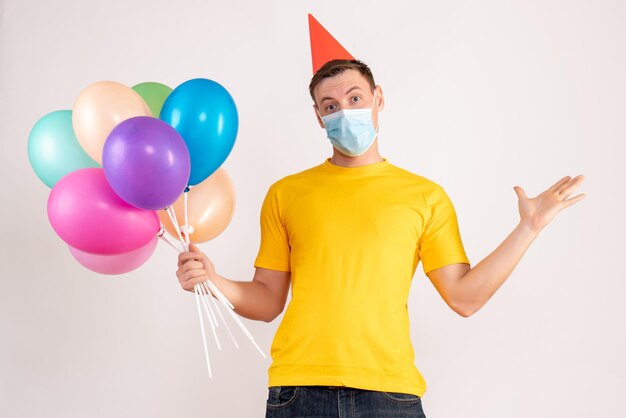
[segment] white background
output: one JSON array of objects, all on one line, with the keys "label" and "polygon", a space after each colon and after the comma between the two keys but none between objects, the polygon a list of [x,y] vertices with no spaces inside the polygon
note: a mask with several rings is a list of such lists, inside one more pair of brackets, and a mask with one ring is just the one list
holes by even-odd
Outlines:
[{"label": "white background", "polygon": [[[222,275],[237,280],[251,280],[259,241],[259,210],[269,184],[284,176],[318,164],[331,154],[331,146],[315,119],[307,89],[311,74],[307,12],[311,12],[352,54],[369,64],[386,97],[379,137],[380,153],[394,164],[431,179],[444,187],[454,202],[466,250],[473,266],[496,248],[519,221],[515,185],[521,185],[532,198],[565,175],[584,174],[586,199],[562,211],[533,244],[505,284],[481,310],[467,320],[450,311],[418,265],[409,301],[416,364],[428,382],[422,405],[428,417],[619,417],[626,380],[624,308],[624,167],[626,128],[626,5],[620,1],[303,1],[86,1],[0,0],[0,180],[2,189],[0,255],[0,417],[263,417],[265,409],[268,359],[263,359],[239,331],[240,350],[236,350],[224,332],[222,352],[209,340],[215,377],[207,378],[194,298],[177,285],[175,251],[162,244],[144,267],[124,276],[100,276],[78,265],[47,222],[46,205],[49,189],[34,175],[27,158],[28,133],[37,120],[50,111],[71,108],[81,89],[98,80],[115,80],[130,86],[145,81],[158,81],[174,87],[190,78],[206,77],[225,85],[237,103],[240,121],[236,145],[224,165],[237,190],[237,209],[225,233],[202,246]],[[271,323],[243,320],[267,354],[281,317]]]}]

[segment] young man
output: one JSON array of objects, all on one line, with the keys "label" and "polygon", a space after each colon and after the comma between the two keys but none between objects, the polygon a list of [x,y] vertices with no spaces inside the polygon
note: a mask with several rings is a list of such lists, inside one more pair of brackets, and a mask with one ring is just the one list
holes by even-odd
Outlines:
[{"label": "young man", "polygon": [[[520,222],[504,241],[486,258],[472,268],[463,248],[454,207],[443,188],[430,180],[393,165],[378,152],[378,113],[384,109],[384,95],[368,67],[347,52],[309,15],[314,74],[309,87],[317,119],[333,146],[333,155],[319,165],[282,178],[270,186],[261,209],[261,244],[255,263],[256,271],[251,282],[233,281],[218,274],[209,258],[194,245],[179,257],[178,279],[184,289],[193,292],[194,285],[210,279],[235,306],[235,311],[243,317],[270,322],[283,311],[291,284],[292,297],[272,343],[266,417],[424,417],[421,400],[427,386],[415,364],[410,335],[407,301],[412,278],[419,263],[445,302],[457,313],[466,318],[481,308],[504,282],[534,239],[559,211],[584,198],[584,194],[568,199],[584,178],[566,176],[537,197],[529,199],[520,187],[514,187],[519,199]],[[323,48],[316,47],[314,36],[323,39]]]},{"label": "young man", "polygon": [[507,238],[488,256],[472,268],[464,251],[453,206],[445,191],[434,182],[393,165],[378,153],[378,112],[384,109],[384,95],[364,63],[354,60],[333,60],[322,66],[311,81],[310,89],[318,121],[333,145],[333,156],[317,166],[283,178],[271,185],[264,201],[261,214],[261,245],[255,263],[256,271],[252,282],[232,281],[216,273],[213,263],[195,246],[179,256],[178,278],[183,288],[192,292],[195,284],[210,279],[234,305],[236,313],[247,318],[270,322],[283,311],[291,282],[292,297],[272,344],[267,416],[339,416],[339,411],[358,411],[359,416],[424,416],[420,400],[427,386],[414,363],[406,304],[412,277],[421,259],[424,271],[449,307],[464,318],[470,316],[484,305],[508,277],[534,239],[559,211],[584,198],[584,194],[567,199],[583,180],[582,176],[563,178],[537,197],[529,199],[520,187],[514,187],[519,199],[520,222]]}]

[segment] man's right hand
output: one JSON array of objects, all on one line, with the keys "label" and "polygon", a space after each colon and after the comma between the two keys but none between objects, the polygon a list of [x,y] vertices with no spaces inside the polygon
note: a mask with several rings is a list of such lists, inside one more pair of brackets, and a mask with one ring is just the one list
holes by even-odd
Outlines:
[{"label": "man's right hand", "polygon": [[194,244],[190,243],[188,252],[183,252],[179,254],[178,261],[178,269],[176,274],[183,289],[194,293],[194,287],[195,285],[206,281],[216,275],[214,266],[210,259]]},{"label": "man's right hand", "polygon": [[[288,293],[290,284],[291,272],[274,270],[257,267],[252,281],[235,281],[221,276],[215,272],[214,265],[205,254],[200,251],[196,245],[190,244],[188,252],[179,253],[177,276],[182,288],[187,291],[195,293],[194,286],[210,279],[220,291],[235,307],[235,312],[245,318],[270,322],[283,311]],[[211,292],[213,298],[217,296]]]}]

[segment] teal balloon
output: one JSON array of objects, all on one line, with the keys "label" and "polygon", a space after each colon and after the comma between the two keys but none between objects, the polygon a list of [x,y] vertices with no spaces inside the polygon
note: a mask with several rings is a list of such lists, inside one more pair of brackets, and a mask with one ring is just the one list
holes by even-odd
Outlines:
[{"label": "teal balloon", "polygon": [[238,130],[238,112],[233,98],[223,86],[216,82],[208,79],[198,78],[186,81],[174,89],[164,102],[159,118],[174,127],[179,133],[187,145],[191,159],[191,171],[189,179],[189,186],[197,185],[207,178],[221,166],[232,150],[235,142]]},{"label": "teal balloon", "polygon": [[94,167],[102,167],[93,160],[81,147],[75,135],[72,124],[72,110],[59,110],[46,114],[35,124],[30,133],[28,143],[28,156],[31,165],[36,174],[50,189],[65,175],[78,169]]}]

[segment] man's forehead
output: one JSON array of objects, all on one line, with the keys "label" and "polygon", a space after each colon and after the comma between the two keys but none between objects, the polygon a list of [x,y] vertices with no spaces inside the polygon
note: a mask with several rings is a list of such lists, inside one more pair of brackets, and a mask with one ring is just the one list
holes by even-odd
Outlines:
[{"label": "man's forehead", "polygon": [[316,97],[326,96],[328,94],[339,94],[344,93],[356,86],[362,89],[368,88],[369,84],[366,78],[362,74],[355,70],[349,69],[335,76],[322,79],[315,88]]}]

